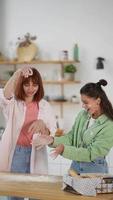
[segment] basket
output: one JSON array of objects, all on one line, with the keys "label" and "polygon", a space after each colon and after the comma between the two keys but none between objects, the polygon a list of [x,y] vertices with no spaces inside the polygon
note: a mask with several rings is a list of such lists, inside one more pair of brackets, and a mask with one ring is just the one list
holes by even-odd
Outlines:
[{"label": "basket", "polygon": [[86,196],[96,196],[96,194],[113,193],[113,175],[103,174],[100,175],[96,174],[92,176],[87,175],[83,176],[81,173],[81,175],[73,176],[73,177],[67,174],[63,176],[63,189],[66,191],[71,192],[76,194],[80,194]]}]

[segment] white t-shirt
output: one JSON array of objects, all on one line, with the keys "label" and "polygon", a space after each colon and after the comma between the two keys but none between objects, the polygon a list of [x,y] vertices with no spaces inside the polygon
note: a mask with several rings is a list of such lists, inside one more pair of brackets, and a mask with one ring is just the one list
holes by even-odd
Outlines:
[{"label": "white t-shirt", "polygon": [[95,120],[95,119],[91,117],[89,120],[88,127],[88,128],[92,126],[94,124]]}]

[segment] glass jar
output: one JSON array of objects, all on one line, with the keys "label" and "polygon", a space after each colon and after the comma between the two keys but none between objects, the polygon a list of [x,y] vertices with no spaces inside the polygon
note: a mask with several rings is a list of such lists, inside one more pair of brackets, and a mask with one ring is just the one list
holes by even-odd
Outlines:
[{"label": "glass jar", "polygon": [[68,60],[68,51],[66,50],[62,50],[61,53],[61,60]]}]

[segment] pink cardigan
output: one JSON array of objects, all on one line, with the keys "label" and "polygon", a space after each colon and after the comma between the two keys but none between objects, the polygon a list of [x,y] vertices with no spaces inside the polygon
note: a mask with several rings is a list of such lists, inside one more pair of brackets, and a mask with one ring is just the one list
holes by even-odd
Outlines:
[{"label": "pink cardigan", "polygon": [[[11,164],[13,155],[18,137],[21,129],[24,122],[26,109],[25,104],[23,101],[17,101],[14,97],[10,100],[5,99],[4,95],[3,94],[3,89],[0,89],[0,107],[2,110],[6,120],[6,127],[1,140],[0,141],[0,171],[10,171]],[[32,173],[47,174],[48,170],[47,153],[46,147],[45,146],[38,150],[34,147],[32,146],[31,160],[31,164],[30,168]],[[39,103],[39,108],[38,119],[42,119],[54,137],[54,134],[56,130],[56,122],[50,105],[47,101],[43,100],[42,99]],[[36,133],[33,137],[37,137]]]}]

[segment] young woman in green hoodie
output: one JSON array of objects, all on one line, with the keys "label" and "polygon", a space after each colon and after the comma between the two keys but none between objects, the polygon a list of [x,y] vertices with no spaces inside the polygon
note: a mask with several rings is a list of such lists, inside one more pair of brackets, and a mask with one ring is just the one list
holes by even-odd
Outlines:
[{"label": "young woman in green hoodie", "polygon": [[113,108],[105,92],[102,87],[107,85],[107,81],[103,79],[96,83],[88,83],[83,86],[80,91],[81,98],[83,110],[79,113],[71,130],[66,134],[60,137],[42,136],[40,137],[40,141],[35,140],[34,142],[38,147],[39,143],[47,144],[51,144],[54,149],[52,155],[55,159],[59,154],[68,159],[72,160],[71,169],[75,170],[78,173],[108,173],[108,168],[107,163],[105,158],[108,153],[113,145]]}]

